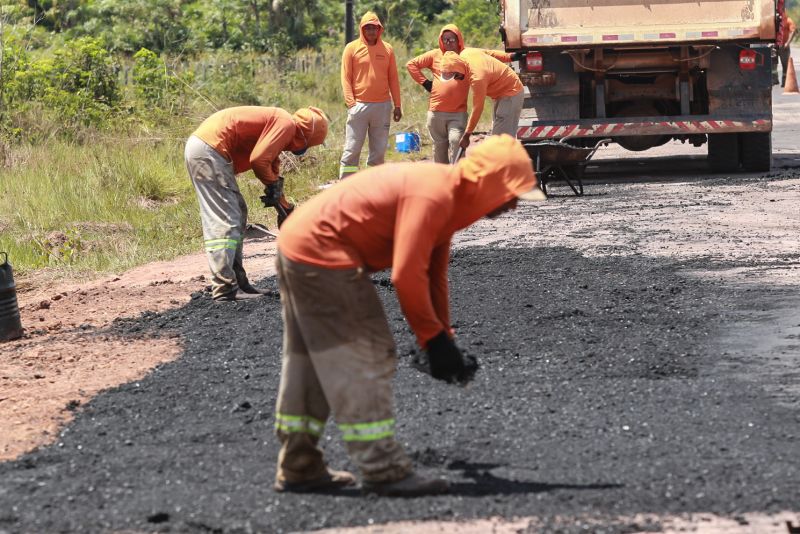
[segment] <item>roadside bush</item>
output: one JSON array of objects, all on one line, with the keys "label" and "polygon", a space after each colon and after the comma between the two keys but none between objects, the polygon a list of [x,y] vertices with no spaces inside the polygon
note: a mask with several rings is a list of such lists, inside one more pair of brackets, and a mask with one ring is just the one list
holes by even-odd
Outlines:
[{"label": "roadside bush", "polygon": [[[144,107],[147,112],[163,110],[172,112],[183,105],[182,99],[185,92],[185,85],[171,73],[163,59],[155,53],[142,47],[133,57],[134,63],[132,77],[138,104]],[[191,75],[190,79],[187,83],[191,83]]]},{"label": "roadside bush", "polygon": [[21,111],[35,103],[41,103],[47,110],[56,113],[62,125],[66,126],[68,131],[77,126],[105,127],[121,101],[121,95],[117,79],[118,67],[114,59],[97,39],[87,37],[68,42],[61,48],[54,51],[51,57],[40,57],[17,67],[13,87],[17,109]]},{"label": "roadside bush", "polygon": [[5,40],[0,51],[2,58],[2,69],[0,69],[0,143],[5,140],[16,139],[21,134],[21,130],[13,121],[10,113],[16,106],[16,102],[19,92],[18,87],[19,83],[17,79],[18,73],[27,69],[28,58],[24,49],[14,40]]}]

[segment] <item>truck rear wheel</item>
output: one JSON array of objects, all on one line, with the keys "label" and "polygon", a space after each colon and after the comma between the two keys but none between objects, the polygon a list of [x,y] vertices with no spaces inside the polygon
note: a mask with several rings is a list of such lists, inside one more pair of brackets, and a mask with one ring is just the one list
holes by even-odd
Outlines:
[{"label": "truck rear wheel", "polygon": [[772,153],[771,132],[739,133],[739,147],[741,162],[744,170],[749,171],[758,172],[769,171],[771,167]]},{"label": "truck rear wheel", "polygon": [[734,172],[738,170],[740,162],[739,153],[739,143],[738,134],[708,134],[708,161],[710,169],[714,172]]}]

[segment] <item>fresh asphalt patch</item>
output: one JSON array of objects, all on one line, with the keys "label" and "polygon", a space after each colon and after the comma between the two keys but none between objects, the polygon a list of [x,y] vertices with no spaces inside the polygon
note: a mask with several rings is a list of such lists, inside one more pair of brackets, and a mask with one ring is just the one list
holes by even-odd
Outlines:
[{"label": "fresh asphalt patch", "polygon": [[[733,515],[749,511],[770,512],[795,508],[800,500],[800,414],[783,400],[778,402],[765,382],[775,376],[733,372],[722,364],[729,355],[722,342],[731,321],[769,308],[787,289],[769,286],[732,287],[721,281],[686,275],[689,270],[714,267],[702,262],[690,266],[639,256],[589,258],[565,248],[468,248],[454,251],[451,263],[452,313],[460,347],[480,360],[481,371],[466,389],[439,383],[409,366],[415,344],[400,311],[387,272],[373,276],[398,341],[399,361],[395,389],[399,438],[423,474],[445,476],[454,484],[451,495],[416,499],[363,498],[357,490],[321,495],[284,495],[271,491],[279,443],[273,434],[273,412],[281,367],[281,304],[273,299],[217,304],[201,293],[180,309],[117,322],[105,335],[142,337],[181,336],[186,346],[181,358],[157,368],[141,380],[106,391],[84,405],[70,407],[77,415],[55,443],[0,465],[0,532],[118,531],[175,532],[282,532],[413,519],[461,519],[492,516],[521,517],[608,516],[608,532],[628,532],[633,526],[617,519],[629,514],[705,512]],[[330,422],[322,444],[332,467],[352,469],[335,426]],[[655,523],[637,527],[658,530]],[[262,282],[275,288],[274,278]]]}]

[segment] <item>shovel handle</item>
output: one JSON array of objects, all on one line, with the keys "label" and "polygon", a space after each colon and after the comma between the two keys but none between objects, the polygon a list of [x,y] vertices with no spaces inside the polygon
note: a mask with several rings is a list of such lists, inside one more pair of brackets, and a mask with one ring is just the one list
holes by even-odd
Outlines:
[{"label": "shovel handle", "polygon": [[451,165],[455,165],[461,157],[463,153],[464,149],[460,146],[459,145],[458,149],[451,162],[450,161]]}]

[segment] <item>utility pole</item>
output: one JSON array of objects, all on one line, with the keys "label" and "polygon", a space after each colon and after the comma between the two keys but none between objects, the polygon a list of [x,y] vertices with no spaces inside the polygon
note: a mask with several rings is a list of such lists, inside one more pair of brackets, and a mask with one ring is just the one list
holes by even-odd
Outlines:
[{"label": "utility pole", "polygon": [[345,45],[353,40],[354,40],[354,31],[353,8],[353,0],[345,0]]}]

